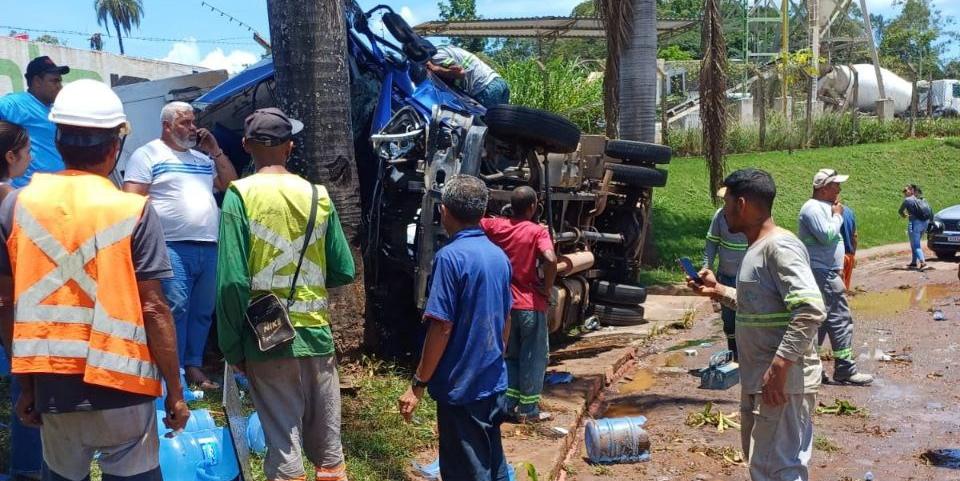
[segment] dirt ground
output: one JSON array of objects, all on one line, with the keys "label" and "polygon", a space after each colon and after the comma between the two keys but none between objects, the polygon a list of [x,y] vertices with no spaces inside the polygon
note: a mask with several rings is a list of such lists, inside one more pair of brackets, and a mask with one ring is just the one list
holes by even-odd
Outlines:
[{"label": "dirt ground", "polygon": [[[838,400],[848,401],[863,412],[847,415],[817,414],[814,419],[815,448],[811,465],[811,479],[822,481],[861,480],[869,470],[877,480],[960,480],[960,459],[952,459],[952,467],[931,466],[920,457],[925,451],[960,448],[960,368],[954,362],[960,347],[960,290],[956,263],[932,261],[932,269],[921,273],[904,269],[907,258],[900,256],[877,259],[857,268],[851,300],[856,324],[854,347],[861,371],[877,376],[872,387],[822,385],[817,401],[830,406]],[[731,428],[720,434],[714,426],[692,427],[684,424],[690,414],[702,410],[708,401],[725,414],[738,413],[739,385],[725,391],[698,390],[699,380],[684,371],[706,365],[710,354],[725,347],[718,314],[709,313],[690,330],[658,340],[661,353],[643,359],[618,382],[605,391],[604,401],[594,407],[594,417],[644,415],[652,445],[650,462],[600,466],[587,463],[581,428],[576,445],[564,467],[567,481],[674,480],[749,480],[746,466],[739,462],[740,432]],[[945,320],[934,321],[934,309],[942,309]],[[683,352],[691,348],[698,352],[694,357]],[[826,371],[832,373],[832,362],[825,361]]]}]

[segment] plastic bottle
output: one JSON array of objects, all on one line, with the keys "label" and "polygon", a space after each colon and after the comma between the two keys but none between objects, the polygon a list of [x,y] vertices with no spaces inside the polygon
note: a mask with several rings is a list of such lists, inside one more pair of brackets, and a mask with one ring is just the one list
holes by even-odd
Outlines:
[{"label": "plastic bottle", "polygon": [[650,442],[648,434],[640,427],[648,420],[643,416],[635,417],[607,418],[590,420],[586,423],[584,438],[588,456],[593,463],[623,463],[645,461],[649,460],[650,452]]},{"label": "plastic bottle", "polygon": [[875,481],[875,479],[873,473],[868,471],[865,475],[864,478],[865,481]]}]

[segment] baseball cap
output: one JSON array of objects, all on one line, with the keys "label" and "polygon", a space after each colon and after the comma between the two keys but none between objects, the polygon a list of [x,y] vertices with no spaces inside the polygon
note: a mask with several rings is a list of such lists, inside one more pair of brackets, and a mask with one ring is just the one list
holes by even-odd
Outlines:
[{"label": "baseball cap", "polygon": [[276,146],[288,141],[303,129],[303,122],[288,118],[284,112],[277,108],[271,107],[256,110],[245,119],[244,128],[244,139],[268,146]]},{"label": "baseball cap", "polygon": [[31,60],[27,66],[25,77],[29,80],[34,76],[49,73],[59,73],[60,75],[64,75],[70,72],[70,68],[67,66],[58,66],[47,56],[40,56]]},{"label": "baseball cap", "polygon": [[833,169],[824,168],[819,170],[815,175],[813,179],[813,187],[816,189],[822,188],[831,183],[841,183],[845,182],[849,179],[849,175],[842,175]]}]

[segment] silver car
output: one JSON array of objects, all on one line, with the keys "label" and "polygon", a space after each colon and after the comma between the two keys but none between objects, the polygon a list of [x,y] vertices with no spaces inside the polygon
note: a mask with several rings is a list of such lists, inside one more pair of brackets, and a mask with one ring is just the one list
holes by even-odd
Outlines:
[{"label": "silver car", "polygon": [[934,219],[929,228],[927,245],[930,250],[934,251],[937,257],[943,259],[950,259],[956,256],[957,252],[960,251],[960,205],[954,205],[938,212],[934,215]]}]

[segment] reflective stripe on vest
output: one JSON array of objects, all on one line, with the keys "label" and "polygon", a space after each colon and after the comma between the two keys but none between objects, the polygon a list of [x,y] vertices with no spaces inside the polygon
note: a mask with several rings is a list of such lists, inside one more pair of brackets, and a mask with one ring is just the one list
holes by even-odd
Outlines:
[{"label": "reflective stripe on vest", "polygon": [[[15,373],[83,374],[84,382],[139,394],[160,395],[159,371],[149,352],[132,263],[129,241],[138,223],[143,204],[139,199],[106,186],[89,176],[77,178],[41,175],[39,182],[23,191],[14,209],[14,224],[10,244],[15,249],[14,280],[16,286],[12,366]],[[81,199],[101,196],[96,202],[97,208],[111,209],[107,215],[98,215]],[[44,209],[53,209],[59,201],[65,218],[59,219]],[[114,297],[106,303],[98,296],[102,292]],[[63,199],[56,198],[57,188],[64,188]],[[51,227],[46,228],[31,209]],[[57,293],[65,288],[68,297]],[[75,229],[67,220],[77,223]],[[49,197],[51,206],[44,205]],[[65,240],[57,239],[58,232]]]},{"label": "reflective stripe on vest", "polygon": [[[303,219],[309,212],[311,192],[309,183],[294,175],[274,175],[256,174],[232,183],[232,187],[241,197],[248,220],[250,235],[250,253],[249,266],[252,294],[271,292],[285,300],[289,296],[295,270],[304,244],[305,226]],[[320,327],[328,325],[328,304],[325,277],[325,240],[331,206],[330,198],[323,186],[318,186],[318,204],[316,225],[309,241],[307,253],[303,260],[292,302],[289,309],[291,320],[295,327]]]}]

